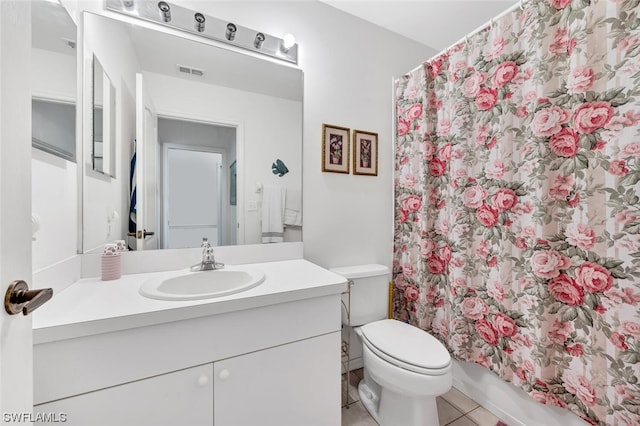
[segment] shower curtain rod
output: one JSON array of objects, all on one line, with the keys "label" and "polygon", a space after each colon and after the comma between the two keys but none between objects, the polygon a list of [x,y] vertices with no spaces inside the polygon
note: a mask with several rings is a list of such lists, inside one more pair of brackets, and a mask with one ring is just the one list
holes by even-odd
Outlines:
[{"label": "shower curtain rod", "polygon": [[[478,27],[461,38],[446,48],[440,51],[435,55],[428,59],[426,62],[429,62],[435,58],[445,53],[449,50],[454,46],[466,40],[470,37],[481,31],[495,22],[504,16],[514,11],[518,8],[523,8],[525,3],[530,0],[520,0],[515,4],[510,7],[495,17],[492,18],[487,22]],[[423,65],[419,65],[409,72],[415,71]]]}]

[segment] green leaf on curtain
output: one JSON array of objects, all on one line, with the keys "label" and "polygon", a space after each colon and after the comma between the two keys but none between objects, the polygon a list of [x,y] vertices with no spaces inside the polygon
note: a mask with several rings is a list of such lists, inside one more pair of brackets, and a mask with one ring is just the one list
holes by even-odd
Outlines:
[{"label": "green leaf on curtain", "polygon": [[[632,351],[633,352],[625,352],[619,355],[620,359],[628,363],[635,364],[640,362],[640,353]],[[640,405],[640,402],[636,404]]]},{"label": "green leaf on curtain", "polygon": [[558,312],[561,320],[564,322],[567,322],[575,320],[578,316],[578,312],[576,308],[574,307],[564,307],[564,309],[562,309]]}]

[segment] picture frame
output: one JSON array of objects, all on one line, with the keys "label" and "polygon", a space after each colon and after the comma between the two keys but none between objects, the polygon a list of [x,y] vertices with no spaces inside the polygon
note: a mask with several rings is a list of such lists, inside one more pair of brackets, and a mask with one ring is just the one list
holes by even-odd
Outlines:
[{"label": "picture frame", "polygon": [[323,124],[322,129],[322,172],[344,173],[348,175],[350,167],[349,154],[350,156],[350,129],[344,127],[327,124]]},{"label": "picture frame", "polygon": [[376,133],[360,130],[353,130],[353,175],[363,175],[378,176],[378,134]]}]

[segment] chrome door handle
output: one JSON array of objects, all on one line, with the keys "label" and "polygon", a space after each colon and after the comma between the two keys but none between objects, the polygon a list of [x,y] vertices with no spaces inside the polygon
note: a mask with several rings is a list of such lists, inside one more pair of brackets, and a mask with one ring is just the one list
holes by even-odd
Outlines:
[{"label": "chrome door handle", "polygon": [[18,314],[22,312],[24,316],[29,314],[46,302],[52,298],[53,294],[52,288],[29,290],[26,282],[22,280],[18,280],[11,283],[8,287],[5,296],[5,308],[6,312],[12,315]]}]

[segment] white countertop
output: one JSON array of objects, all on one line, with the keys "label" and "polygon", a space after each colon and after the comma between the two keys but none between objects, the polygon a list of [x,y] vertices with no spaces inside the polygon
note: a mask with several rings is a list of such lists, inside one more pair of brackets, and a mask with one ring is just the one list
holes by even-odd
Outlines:
[{"label": "white countertop", "polygon": [[265,274],[265,281],[254,288],[228,296],[192,301],[171,301],[150,299],[139,294],[140,285],[149,278],[169,275],[176,272],[158,272],[124,275],[119,280],[101,281],[100,277],[81,279],[56,295],[47,303],[33,313],[33,333],[34,344],[38,344],[96,334],[218,314],[316,297],[338,294],[346,290],[346,279],[303,259],[249,264],[244,266],[263,270]]}]

